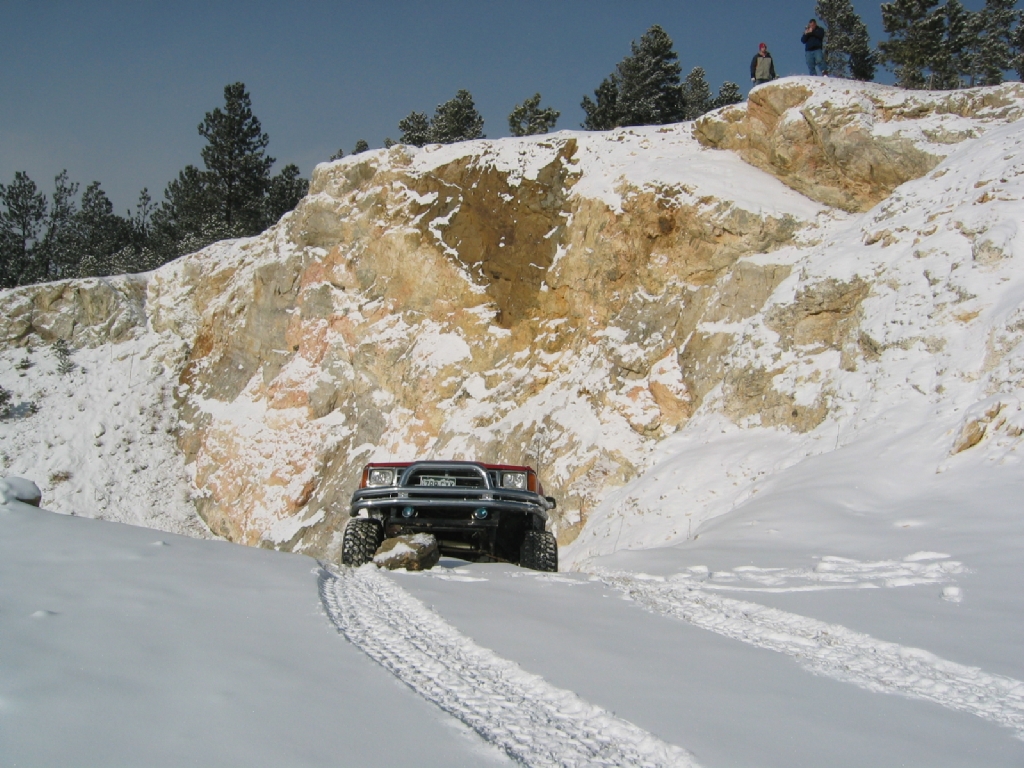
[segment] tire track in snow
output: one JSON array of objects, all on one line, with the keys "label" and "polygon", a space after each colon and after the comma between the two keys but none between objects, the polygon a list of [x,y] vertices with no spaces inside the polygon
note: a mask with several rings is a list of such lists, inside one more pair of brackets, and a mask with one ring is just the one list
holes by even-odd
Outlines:
[{"label": "tire track in snow", "polygon": [[886,641],[833,624],[753,603],[720,596],[689,587],[665,582],[660,579],[621,573],[595,573],[596,577],[652,612],[684,620],[702,628],[763,648],[789,655],[810,671],[850,683],[875,692],[896,693],[933,702],[952,709],[970,713],[1014,730],[1017,738],[1024,740],[1024,682],[946,660],[926,651]]},{"label": "tire track in snow", "polygon": [[454,716],[519,762],[530,767],[581,766],[673,766],[697,768],[697,763],[687,751],[667,743],[636,726],[580,699],[575,693],[557,688],[475,643],[369,565],[356,569],[321,564],[319,587],[321,599],[331,621],[345,637],[422,696]]}]

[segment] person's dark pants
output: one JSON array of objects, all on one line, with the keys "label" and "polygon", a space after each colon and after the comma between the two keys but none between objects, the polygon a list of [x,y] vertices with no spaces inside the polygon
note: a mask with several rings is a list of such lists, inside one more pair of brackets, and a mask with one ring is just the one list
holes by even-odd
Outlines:
[{"label": "person's dark pants", "polygon": [[815,76],[819,74],[825,75],[824,69],[823,54],[822,48],[814,50],[805,50],[805,57],[808,69],[810,75]]}]

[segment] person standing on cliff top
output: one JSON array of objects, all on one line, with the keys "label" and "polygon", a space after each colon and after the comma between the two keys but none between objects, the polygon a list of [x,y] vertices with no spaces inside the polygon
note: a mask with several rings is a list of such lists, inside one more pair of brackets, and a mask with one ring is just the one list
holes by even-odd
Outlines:
[{"label": "person standing on cliff top", "polygon": [[776,78],[776,74],[772,57],[767,48],[766,43],[760,43],[758,53],[753,57],[750,67],[751,80],[755,86],[760,85]]},{"label": "person standing on cliff top", "polygon": [[805,58],[810,75],[828,75],[824,70],[823,45],[825,29],[817,25],[816,20],[812,18],[805,29],[801,41],[805,46]]}]

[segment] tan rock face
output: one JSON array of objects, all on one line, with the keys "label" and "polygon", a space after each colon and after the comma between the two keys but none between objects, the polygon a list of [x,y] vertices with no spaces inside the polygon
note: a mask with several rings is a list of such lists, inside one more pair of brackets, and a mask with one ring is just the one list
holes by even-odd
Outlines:
[{"label": "tan rock face", "polygon": [[[563,236],[570,209],[567,197],[570,190],[570,163],[577,144],[571,139],[558,144],[552,161],[540,170],[535,179],[523,179],[513,187],[507,174],[493,167],[481,166],[469,157],[443,166],[417,179],[413,187],[417,195],[431,202],[413,206],[410,211],[423,237],[429,239],[435,230],[445,251],[454,254],[476,283],[483,286],[496,307],[495,323],[504,327],[511,327],[531,317],[537,306],[540,290]],[[446,222],[443,228],[436,225],[440,219]]]},{"label": "tan rock face", "polygon": [[164,307],[184,276],[208,275],[188,298],[190,322],[159,320],[168,327],[191,327],[192,344],[181,375],[182,447],[194,467],[198,509],[214,530],[234,540],[332,554],[361,465],[372,457],[436,456],[539,465],[546,485],[560,500],[559,533],[569,537],[610,487],[624,483],[638,472],[651,445],[683,424],[709,388],[706,372],[690,364],[704,350],[690,340],[702,319],[736,320],[758,312],[789,268],[736,263],[746,254],[769,251],[790,241],[802,224],[791,217],[762,216],[678,187],[622,188],[621,212],[598,200],[574,196],[576,139],[555,136],[542,147],[548,159],[527,179],[472,155],[417,172],[402,149],[318,169],[309,196],[279,228],[245,245],[252,263],[204,252],[179,264],[173,285],[162,277],[151,285],[150,306]]},{"label": "tan rock face", "polygon": [[[866,211],[888,196],[898,185],[926,174],[947,155],[950,146],[977,135],[958,118],[1000,121],[1019,119],[1019,98],[1024,92],[1018,82],[995,88],[928,94],[891,88],[886,91],[847,81],[822,90],[803,78],[788,78],[753,89],[747,102],[704,116],[695,123],[695,137],[707,147],[736,150],[747,162],[777,176],[784,183],[817,201],[849,211]],[[922,125],[922,117],[933,117],[931,124]]]}]

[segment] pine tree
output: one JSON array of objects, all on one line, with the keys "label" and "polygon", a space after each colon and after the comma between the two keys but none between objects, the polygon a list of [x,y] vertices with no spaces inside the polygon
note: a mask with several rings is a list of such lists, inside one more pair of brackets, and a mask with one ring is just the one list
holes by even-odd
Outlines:
[{"label": "pine tree", "polygon": [[34,250],[42,235],[48,207],[47,199],[25,172],[18,171],[10,185],[0,184],[0,230],[3,250],[0,265],[0,287],[14,287],[45,278],[45,266],[36,263]]},{"label": "pine tree", "polygon": [[12,402],[11,404],[12,395],[10,391],[0,386],[0,419],[8,418],[12,412]]},{"label": "pine tree", "polygon": [[1018,13],[1016,19],[1016,25],[1012,37],[1012,54],[1011,65],[1020,80],[1024,81],[1024,11]]},{"label": "pine tree", "polygon": [[513,136],[519,137],[547,133],[552,131],[561,113],[551,108],[540,109],[541,96],[538,92],[532,97],[528,98],[521,104],[517,104],[509,115],[508,119],[510,130]]},{"label": "pine tree", "polygon": [[470,92],[461,88],[454,98],[438,106],[430,125],[431,140],[436,143],[447,144],[469,140],[486,138],[482,131],[484,120],[477,110]]},{"label": "pine tree", "polygon": [[1014,24],[1019,14],[1015,11],[1015,0],[986,0],[984,8],[974,14],[975,22],[971,28],[974,51],[971,61],[971,71],[974,85],[996,85],[1003,82],[1005,71],[1012,68],[1015,31]]},{"label": "pine tree", "polygon": [[827,43],[823,51],[823,69],[832,77],[849,78],[849,69],[848,60],[843,42],[844,32],[839,19],[850,5],[848,0],[817,0],[815,7],[815,15],[818,21],[818,25],[826,30]]},{"label": "pine tree", "polygon": [[14,234],[0,225],[0,289],[15,287],[18,283],[18,276],[22,262],[19,252],[19,246]]},{"label": "pine tree", "polygon": [[361,139],[356,142],[352,155],[356,155],[369,150],[369,146],[367,140]]},{"label": "pine tree", "polygon": [[207,114],[197,130],[208,142],[200,153],[207,169],[207,183],[216,199],[218,215],[227,231],[240,235],[258,233],[265,223],[263,199],[270,184],[270,169],[276,159],[265,155],[269,138],[252,112],[250,97],[243,83],[238,82],[224,87],[225,109],[217,108]]},{"label": "pine tree", "polygon": [[146,187],[140,191],[134,214],[129,211],[128,218],[132,234],[133,243],[140,248],[147,244],[151,231],[151,217],[156,207]]},{"label": "pine tree", "polygon": [[631,43],[632,55],[624,59],[618,66],[619,83],[617,101],[621,125],[654,125],[678,122],[684,119],[685,107],[680,81],[681,68],[670,37],[660,26],[654,25],[643,35],[638,43]]},{"label": "pine tree", "polygon": [[685,103],[684,120],[694,120],[709,111],[713,108],[713,99],[711,91],[706,79],[705,70],[701,67],[694,67],[687,76],[682,87],[683,99]]},{"label": "pine tree", "polygon": [[744,100],[738,84],[729,81],[725,81],[719,89],[717,97],[713,101],[711,108],[716,109],[721,107],[739,103]]},{"label": "pine tree", "polygon": [[206,171],[189,164],[165,189],[163,203],[152,213],[149,241],[141,248],[134,246],[138,262],[148,269],[222,239],[257,234],[283,214],[286,201],[297,202],[305,193],[306,181],[299,179],[298,167],[288,166],[276,177],[270,177],[270,168],[276,160],[265,153],[269,138],[252,112],[251,100],[242,82],[225,86],[225,108],[208,112],[198,131],[208,142],[201,152]]},{"label": "pine tree", "polygon": [[77,276],[79,254],[76,248],[74,223],[77,207],[75,200],[80,185],[76,182],[69,182],[67,170],[63,170],[54,178],[54,189],[48,209],[45,225],[45,234],[36,249],[36,260],[44,270],[40,280],[55,280]]},{"label": "pine tree", "polygon": [[891,38],[878,44],[882,60],[894,67],[898,85],[910,88],[953,89],[969,85],[993,85],[1002,82],[1006,70],[1015,67],[1014,50],[1020,15],[1013,7],[1013,0],[987,0],[984,8],[977,12],[968,11],[959,0],[948,0],[940,7],[937,0],[896,0],[882,6],[883,26]]},{"label": "pine tree", "polygon": [[397,125],[401,132],[400,143],[421,146],[431,143],[448,144],[468,140],[485,138],[482,131],[484,120],[475,107],[472,96],[467,90],[459,90],[454,98],[437,106],[433,118],[428,119],[426,114],[413,111]]},{"label": "pine tree", "polygon": [[0,214],[4,226],[0,233],[0,240],[5,258],[1,272],[4,286],[78,277],[110,274],[110,260],[113,253],[134,243],[131,222],[114,214],[109,200],[98,182],[91,183],[82,195],[80,208],[75,199],[79,185],[69,181],[67,172],[63,171],[55,177],[54,191],[49,200],[40,193],[25,173],[16,174],[15,183],[9,187],[0,186],[0,198],[6,198],[6,211]]},{"label": "pine tree", "polygon": [[164,199],[152,215],[151,246],[158,255],[162,263],[199,249],[218,240],[234,236],[224,223],[217,197],[205,174],[193,165],[189,165],[179,173],[177,179],[170,182],[164,192]]},{"label": "pine tree", "polygon": [[848,0],[817,0],[815,12],[823,25],[828,31],[824,55],[824,67],[830,76],[848,78],[867,81],[873,80],[876,67],[876,55],[871,48],[867,28]]},{"label": "pine tree", "polygon": [[889,38],[878,44],[881,60],[892,67],[896,77],[897,85],[905,88],[922,89],[930,86],[930,68],[945,48],[946,17],[943,8],[937,8],[938,0],[895,0],[881,5],[883,28]]},{"label": "pine tree", "polygon": [[595,91],[595,101],[591,100],[588,96],[584,96],[581,104],[586,116],[584,121],[581,125],[585,130],[596,131],[609,130],[621,125],[618,104],[618,78],[614,73],[603,80],[599,87]]},{"label": "pine tree", "polygon": [[425,113],[413,111],[405,118],[399,122],[398,127],[401,132],[399,143],[417,146],[421,147],[431,142],[431,129],[429,117]]},{"label": "pine tree", "polygon": [[131,223],[113,212],[113,206],[98,182],[91,182],[82,194],[80,210],[73,217],[74,244],[77,258],[75,274],[82,277],[114,274],[112,267],[112,256],[130,245],[133,241]]},{"label": "pine tree", "polygon": [[269,224],[275,223],[287,212],[293,210],[301,199],[308,193],[309,181],[301,177],[299,167],[293,164],[287,164],[278,174],[271,178],[268,192],[265,203],[266,207],[265,221]]},{"label": "pine tree", "polygon": [[[111,274],[146,272],[157,268],[165,261],[152,246],[152,216],[156,207],[146,187],[140,193],[134,212],[128,211],[125,221],[128,229],[129,243],[111,256],[109,269]],[[125,265],[125,269],[119,269],[120,265]]]},{"label": "pine tree", "polygon": [[78,272],[78,277],[83,278],[108,276],[107,275],[113,274],[111,260],[109,257],[105,258],[100,254],[96,253],[85,253],[79,261]]},{"label": "pine tree", "polygon": [[[48,201],[25,174],[16,174],[15,184],[7,188],[0,186],[0,195],[8,198],[2,239],[5,257],[11,255],[13,260],[4,259],[3,280],[5,286],[85,276],[109,274],[108,265],[110,255],[131,242],[130,222],[114,214],[109,200],[97,181],[90,184],[83,193],[80,209],[75,200],[79,185],[69,181],[66,170],[55,176],[54,192]],[[6,267],[19,264],[26,268],[16,274]]]},{"label": "pine tree", "polygon": [[978,15],[967,10],[959,0],[947,0],[943,6],[934,12],[942,18],[943,24],[942,40],[938,51],[934,52],[929,61],[930,76],[926,87],[939,90],[953,90],[963,86],[965,77],[970,81],[975,80],[975,67]]},{"label": "pine tree", "polygon": [[607,130],[618,126],[664,124],[685,120],[686,109],[683,88],[680,82],[681,68],[670,37],[659,25],[653,25],[638,41],[631,42],[631,53],[618,64],[615,72],[605,79],[595,92],[595,101],[584,95],[581,105],[586,115],[583,127],[587,130]]},{"label": "pine tree", "polygon": [[865,27],[863,39],[858,35],[854,38],[849,51],[849,57],[850,75],[852,79],[867,82],[873,81],[876,73],[878,58],[876,51],[870,45],[869,38]]},{"label": "pine tree", "polygon": [[57,370],[62,375],[66,375],[72,372],[75,368],[75,364],[71,359],[71,351],[66,340],[62,338],[58,338],[53,344],[53,349],[57,362]]},{"label": "pine tree", "polygon": [[341,159],[345,156],[344,149],[339,148],[336,152],[329,157],[329,161],[333,162],[334,161]]}]

